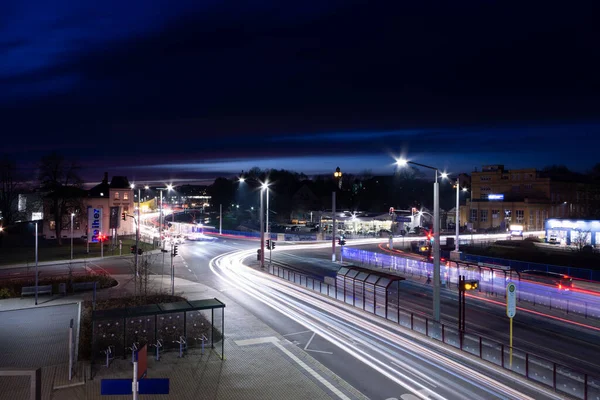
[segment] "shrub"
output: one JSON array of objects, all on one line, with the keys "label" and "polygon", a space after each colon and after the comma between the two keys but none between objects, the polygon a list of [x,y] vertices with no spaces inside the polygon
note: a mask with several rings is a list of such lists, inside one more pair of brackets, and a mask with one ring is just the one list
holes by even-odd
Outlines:
[{"label": "shrub", "polygon": [[7,288],[0,288],[0,299],[5,299],[13,297],[16,297],[11,289]]}]

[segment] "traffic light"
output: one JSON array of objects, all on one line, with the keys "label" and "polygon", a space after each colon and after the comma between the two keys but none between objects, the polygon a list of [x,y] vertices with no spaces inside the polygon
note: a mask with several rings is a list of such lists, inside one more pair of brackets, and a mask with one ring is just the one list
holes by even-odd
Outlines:
[{"label": "traffic light", "polygon": [[173,250],[173,255],[174,257],[178,255],[178,245],[174,245]]},{"label": "traffic light", "polygon": [[261,249],[258,249],[257,252],[257,261],[260,261],[261,259]]},{"label": "traffic light", "polygon": [[126,213],[124,212],[122,212],[122,220],[125,221],[126,221]]},{"label": "traffic light", "polygon": [[340,245],[343,246],[346,244],[346,240],[342,238],[341,240],[340,238]]},{"label": "traffic light", "polygon": [[137,251],[138,255],[142,255],[143,254],[143,250],[142,248],[138,248]]},{"label": "traffic light", "polygon": [[271,249],[271,241],[272,240],[268,239],[266,241],[266,247],[267,249]]},{"label": "traffic light", "polygon": [[130,249],[131,254],[135,254],[136,252],[136,246],[134,245],[132,245]]},{"label": "traffic light", "polygon": [[461,282],[461,285],[460,290],[465,291],[473,290],[477,290],[479,281],[477,280],[465,280]]},{"label": "traffic light", "polygon": [[276,241],[272,240],[271,243],[271,249],[275,249]]}]

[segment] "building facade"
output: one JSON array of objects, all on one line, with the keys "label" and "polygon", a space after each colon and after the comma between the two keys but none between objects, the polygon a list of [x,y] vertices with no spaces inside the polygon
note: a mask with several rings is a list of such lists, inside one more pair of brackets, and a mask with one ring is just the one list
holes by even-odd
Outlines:
[{"label": "building facade", "polygon": [[[135,210],[133,192],[126,177],[122,176],[114,176],[109,184],[107,172],[104,177],[101,183],[86,191],[81,190],[81,198],[79,202],[80,206],[78,210],[74,210],[73,223],[73,238],[82,238],[88,236],[88,209],[102,209],[102,234],[111,237],[114,233],[119,236],[135,234],[135,223],[133,218],[126,217],[126,221],[122,221],[121,217],[121,213],[125,212],[126,214],[133,215]],[[55,225],[56,221],[53,215],[44,216],[43,230],[42,235],[48,239],[56,239]],[[70,215],[64,215],[63,218],[61,238],[71,238],[71,232]],[[117,212],[117,221],[118,227],[115,232],[110,227],[110,219],[111,209]]]},{"label": "building facade", "polygon": [[483,166],[482,171],[473,171],[471,178],[471,197],[467,201],[466,206],[461,206],[461,226],[466,226],[476,231],[499,230],[506,230],[512,225],[522,225],[524,230],[528,231],[537,230],[544,230],[544,221],[549,218],[580,218],[591,214],[591,200],[596,194],[597,186],[591,183],[572,180],[560,180],[533,168],[513,170],[506,170],[503,165]]}]

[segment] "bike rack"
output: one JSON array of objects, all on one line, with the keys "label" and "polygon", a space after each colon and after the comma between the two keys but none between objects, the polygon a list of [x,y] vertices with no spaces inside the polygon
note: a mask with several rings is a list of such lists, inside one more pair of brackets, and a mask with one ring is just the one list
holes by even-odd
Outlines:
[{"label": "bike rack", "polygon": [[104,350],[100,351],[106,355],[106,362],[105,366],[109,368],[110,362],[114,359],[114,355],[111,358],[111,354],[114,354],[114,347],[115,346],[109,345],[106,350]]},{"label": "bike rack", "polygon": [[150,346],[152,346],[156,347],[156,361],[160,361],[160,348],[163,347],[162,340],[158,338],[156,344],[150,344]]},{"label": "bike rack", "polygon": [[205,342],[209,339],[203,334],[202,334],[201,341],[201,353],[202,355],[204,354]]},{"label": "bike rack", "polygon": [[187,350],[187,344],[184,336],[180,336],[180,340],[178,341],[173,341],[173,343],[179,343],[179,354],[178,358],[183,358],[183,352]]},{"label": "bike rack", "polygon": [[139,342],[133,342],[132,346],[127,348],[130,349],[132,352],[132,356],[131,361],[132,365],[135,361],[135,354],[138,349]]}]

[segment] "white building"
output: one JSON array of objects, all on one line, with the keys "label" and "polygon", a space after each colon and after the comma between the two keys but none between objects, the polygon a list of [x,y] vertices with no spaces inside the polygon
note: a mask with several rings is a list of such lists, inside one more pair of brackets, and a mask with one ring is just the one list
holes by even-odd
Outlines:
[{"label": "white building", "polygon": [[[82,209],[75,213],[73,220],[73,237],[81,238],[88,235],[88,208],[97,209],[102,209],[102,234],[112,238],[114,229],[110,229],[111,211],[113,209],[113,221],[118,226],[115,233],[119,236],[135,234],[135,226],[133,218],[126,218],[126,221],[122,221],[121,213],[125,212],[131,215],[134,213],[134,204],[133,189],[131,189],[127,177],[123,176],[115,176],[108,183],[108,173],[105,173],[104,178],[101,183],[86,191],[82,191],[82,197],[81,199]],[[43,229],[43,237],[50,239],[56,239],[55,224],[55,220],[51,214],[44,220]],[[70,238],[71,234],[70,215],[64,215],[63,220],[62,238]]]}]

